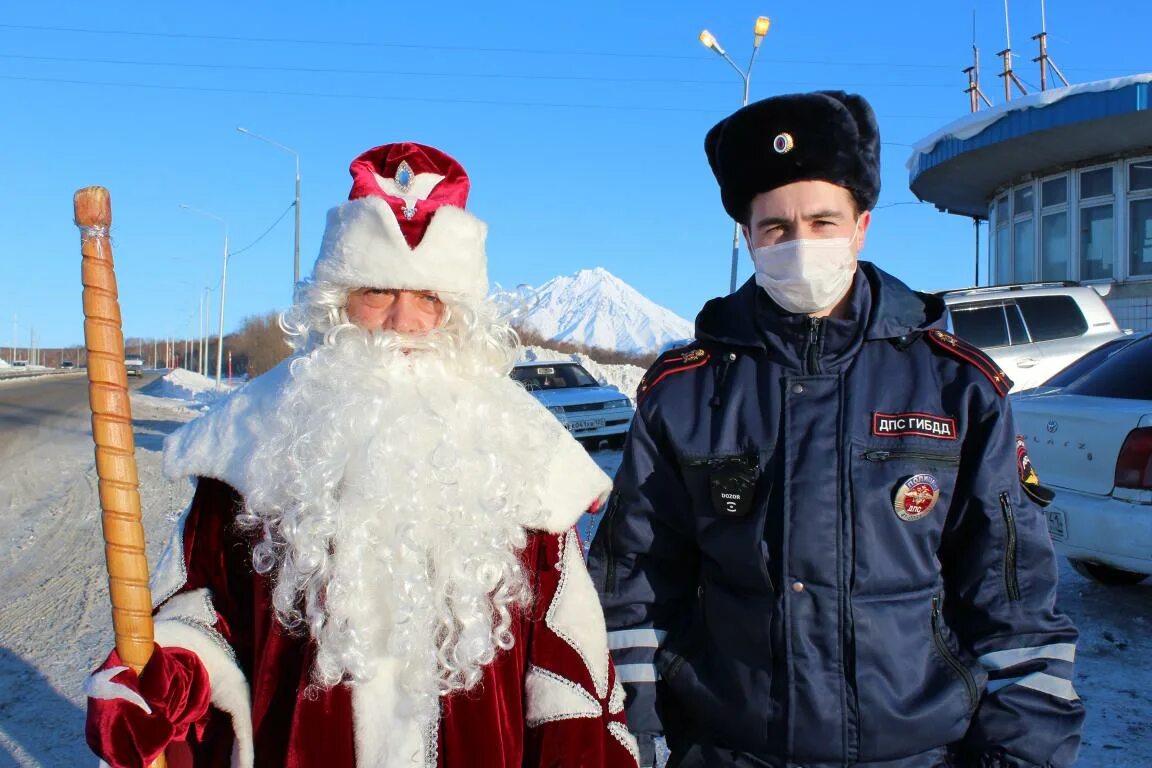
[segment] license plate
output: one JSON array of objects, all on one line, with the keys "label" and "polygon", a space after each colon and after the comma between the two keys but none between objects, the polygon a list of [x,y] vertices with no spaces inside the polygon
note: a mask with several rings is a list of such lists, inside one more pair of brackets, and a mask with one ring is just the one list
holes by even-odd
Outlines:
[{"label": "license plate", "polygon": [[585,419],[566,422],[566,427],[571,431],[579,431],[603,428],[605,425],[605,419]]},{"label": "license plate", "polygon": [[1047,522],[1050,536],[1053,540],[1062,541],[1066,539],[1067,533],[1064,512],[1060,510],[1046,509]]}]

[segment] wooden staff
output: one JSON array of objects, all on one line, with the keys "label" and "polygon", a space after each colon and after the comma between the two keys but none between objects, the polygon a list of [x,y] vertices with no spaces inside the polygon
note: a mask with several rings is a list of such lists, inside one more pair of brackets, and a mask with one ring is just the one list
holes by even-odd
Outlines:
[{"label": "wooden staff", "polygon": [[[122,661],[140,673],[153,651],[152,605],[140,503],[121,320],[109,232],[111,221],[110,197],[106,188],[95,186],[78,190],[74,196],[75,222],[81,233],[84,324],[88,363],[89,394],[103,528],[116,649]],[[163,754],[152,768],[164,768]]]}]

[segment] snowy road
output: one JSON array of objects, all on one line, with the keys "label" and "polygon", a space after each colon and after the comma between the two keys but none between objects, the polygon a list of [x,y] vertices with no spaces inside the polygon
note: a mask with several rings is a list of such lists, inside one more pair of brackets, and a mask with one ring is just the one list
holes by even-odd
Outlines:
[{"label": "snowy road", "polygon": [[[82,683],[88,671],[102,660],[112,641],[87,414],[84,409],[66,409],[65,413],[26,418],[29,431],[6,432],[0,440],[0,546],[0,768],[95,764],[84,744]],[[1063,565],[1060,603],[1082,628],[1077,686],[1090,714],[1079,765],[1094,768],[1146,768],[1152,765],[1152,628],[1152,585],[1113,589],[1094,585]],[[163,436],[196,414],[175,401],[136,394],[133,399],[141,490],[150,557],[154,562],[173,519],[187,503],[191,489],[187,483],[169,483],[161,477],[159,451]],[[614,472],[621,458],[619,452],[599,452],[594,456],[607,472]],[[17,410],[0,385],[0,414]],[[589,533],[596,519],[581,521],[581,534]]]}]

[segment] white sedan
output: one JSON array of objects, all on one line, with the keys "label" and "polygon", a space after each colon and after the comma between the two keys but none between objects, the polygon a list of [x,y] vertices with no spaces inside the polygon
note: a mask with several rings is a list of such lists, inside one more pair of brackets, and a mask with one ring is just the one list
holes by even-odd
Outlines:
[{"label": "white sedan", "polygon": [[512,378],[520,383],[548,409],[585,447],[596,448],[605,442],[614,450],[622,447],[634,413],[634,407],[630,399],[617,388],[595,378],[578,363],[571,361],[536,361],[516,364],[511,373]]},{"label": "white sedan", "polygon": [[1135,584],[1152,573],[1152,333],[1115,345],[1114,349],[1076,379],[1057,387],[1042,387],[1012,397],[1016,422],[1041,483],[1055,491],[1055,499],[1047,509],[1049,530],[1055,546],[1083,575],[1106,584]]}]

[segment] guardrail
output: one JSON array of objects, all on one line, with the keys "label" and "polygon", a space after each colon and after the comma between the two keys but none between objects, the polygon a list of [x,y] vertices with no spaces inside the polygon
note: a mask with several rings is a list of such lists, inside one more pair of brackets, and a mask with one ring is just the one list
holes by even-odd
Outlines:
[{"label": "guardrail", "polygon": [[86,369],[82,368],[60,369],[34,369],[30,370],[18,367],[0,369],[0,380],[16,379],[52,375],[61,375],[81,373],[85,373]]}]

